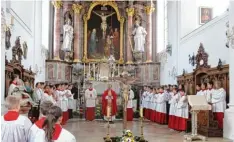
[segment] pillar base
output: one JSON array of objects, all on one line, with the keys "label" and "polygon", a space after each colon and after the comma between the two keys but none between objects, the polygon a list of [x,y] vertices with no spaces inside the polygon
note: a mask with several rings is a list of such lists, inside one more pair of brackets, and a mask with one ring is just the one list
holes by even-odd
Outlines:
[{"label": "pillar base", "polygon": [[133,62],[131,61],[127,61],[126,64],[133,64]]},{"label": "pillar base", "polygon": [[144,63],[152,63],[152,60],[148,60]]},{"label": "pillar base", "polygon": [[229,109],[225,110],[224,119],[223,123],[224,121],[223,133],[223,137],[233,140],[234,140],[234,120],[233,122],[234,114],[234,103],[233,105],[229,105],[230,107]]},{"label": "pillar base", "polygon": [[78,59],[74,59],[73,62],[78,63],[80,63],[82,61]]},{"label": "pillar base", "polygon": [[54,60],[60,60],[60,58],[58,57],[54,57],[53,61]]}]

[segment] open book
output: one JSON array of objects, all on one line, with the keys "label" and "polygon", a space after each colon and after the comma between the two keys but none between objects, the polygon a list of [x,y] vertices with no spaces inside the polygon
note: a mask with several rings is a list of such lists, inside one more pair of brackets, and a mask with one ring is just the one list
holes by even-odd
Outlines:
[{"label": "open book", "polygon": [[201,95],[189,95],[188,98],[189,105],[192,107],[191,110],[211,110],[211,105],[208,104],[204,95],[200,96]]}]

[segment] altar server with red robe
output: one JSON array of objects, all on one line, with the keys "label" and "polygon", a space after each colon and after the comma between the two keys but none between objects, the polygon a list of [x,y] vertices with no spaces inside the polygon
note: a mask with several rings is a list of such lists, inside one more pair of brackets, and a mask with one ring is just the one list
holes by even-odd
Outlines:
[{"label": "altar server with red robe", "polygon": [[171,129],[175,129],[176,118],[175,114],[176,116],[177,104],[177,103],[179,99],[179,95],[177,91],[178,91],[178,88],[173,88],[173,91],[169,94],[171,94],[171,99],[169,101],[170,106],[169,115],[169,120],[168,127]]},{"label": "altar server with red robe", "polygon": [[132,87],[130,87],[128,99],[127,110],[127,121],[132,121],[133,119],[133,113],[134,115],[133,110],[133,105],[134,93],[132,89],[130,88]]},{"label": "altar server with red robe", "polygon": [[44,89],[45,87],[44,92],[41,98],[41,103],[43,103],[45,101],[51,101],[55,106],[56,102],[53,97],[52,94],[51,86],[47,85],[45,85]]},{"label": "altar server with red robe", "polygon": [[155,122],[156,109],[157,101],[156,103],[157,99],[157,95],[158,95],[156,91],[158,89],[154,88],[153,89],[151,101],[151,111],[152,109],[150,116],[150,120],[153,122]]},{"label": "altar server with red robe", "polygon": [[168,94],[164,93],[164,91],[162,87],[160,87],[159,92],[157,99],[157,103],[156,112],[157,110],[156,115],[156,122],[162,124],[166,124],[166,114],[167,116],[166,111],[166,107],[167,95]]},{"label": "altar server with red robe", "polygon": [[196,93],[197,91],[196,95],[202,95],[201,92],[202,94],[201,86],[202,85],[198,84],[196,86]]},{"label": "altar server with red robe", "polygon": [[71,89],[74,87],[72,86],[74,85],[70,84],[69,83],[67,91],[68,93],[67,92],[68,103],[68,107],[69,119],[72,118],[73,118],[73,109],[75,109],[75,105],[73,104],[75,104],[74,100],[74,96],[73,98],[74,94],[72,94]]},{"label": "altar server with red robe", "polygon": [[141,107],[143,108],[143,112],[145,114],[143,114],[145,118],[146,110],[146,104],[147,106],[146,99],[148,94],[147,90],[147,86],[144,86],[144,91],[141,98]]},{"label": "altar server with red robe", "polygon": [[46,118],[42,126],[44,130],[44,136],[43,138],[45,139],[44,142],[50,141],[57,142],[76,142],[75,136],[70,133],[70,132],[63,128],[62,127],[60,124],[61,123],[63,118],[62,117],[63,112],[62,111],[60,107],[56,106],[52,106],[49,110]]},{"label": "altar server with red robe", "polygon": [[29,130],[32,125],[31,121],[25,116],[23,116],[19,114],[20,106],[20,97],[19,97],[11,95],[6,98],[6,105],[8,109],[8,112],[1,117],[1,142],[26,142],[28,137]]},{"label": "altar server with red robe", "polygon": [[31,128],[30,129],[28,137],[28,142],[44,142],[44,131],[42,126],[46,118],[46,114],[47,115],[49,110],[53,105],[54,104],[50,101],[43,101],[40,106],[40,114],[41,112],[40,116],[41,116],[39,120],[35,122]]},{"label": "altar server with red robe", "polygon": [[110,107],[111,107],[111,114],[110,114],[111,116],[110,121],[113,121],[115,118],[115,116],[117,112],[117,95],[113,89],[112,91],[112,86],[110,83],[108,86],[108,89],[104,91],[103,95],[102,96],[102,113],[104,117],[105,120],[108,120],[107,115],[107,106]]},{"label": "altar server with red robe", "polygon": [[188,109],[188,102],[187,97],[184,90],[184,86],[183,85],[179,85],[179,98],[177,106],[176,115],[175,114],[176,118],[175,129],[181,131],[185,131],[187,127],[187,123],[186,122],[188,118],[189,114]]},{"label": "altar server with red robe", "polygon": [[91,84],[90,82],[89,87],[85,92],[86,109],[86,120],[91,121],[95,119],[95,110],[97,95],[96,91],[93,87],[92,82]]},{"label": "altar server with red robe", "polygon": [[150,108],[151,102],[150,102],[152,94],[151,96],[151,94],[152,90],[150,86],[148,86],[147,90],[147,94],[145,100],[146,105],[144,106],[146,107],[145,112],[145,118],[149,120],[150,119],[150,115],[151,109]]},{"label": "altar server with red robe", "polygon": [[214,114],[215,119],[218,121],[218,126],[221,130],[223,128],[223,124],[224,112],[226,108],[226,92],[222,87],[221,89],[221,84],[218,80],[214,85],[215,89],[212,93],[211,97],[212,109],[212,110]]}]

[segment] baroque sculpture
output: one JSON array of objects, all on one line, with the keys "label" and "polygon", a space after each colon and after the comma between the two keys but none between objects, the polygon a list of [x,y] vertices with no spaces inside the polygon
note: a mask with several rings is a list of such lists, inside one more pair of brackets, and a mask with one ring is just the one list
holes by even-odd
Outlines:
[{"label": "baroque sculpture", "polygon": [[21,63],[23,52],[21,48],[20,40],[20,36],[19,35],[16,39],[15,44],[15,46],[13,46],[12,51],[12,62],[19,62],[21,65]]},{"label": "baroque sculpture", "polygon": [[137,21],[136,24],[136,26],[133,32],[134,38],[134,50],[138,52],[144,52],[145,39],[147,34],[147,33],[144,27],[141,26],[139,21]]},{"label": "baroque sculpture", "polygon": [[10,40],[11,36],[11,32],[9,27],[6,27],[5,36],[5,46],[7,50],[11,47],[11,43]]},{"label": "baroque sculpture", "polygon": [[28,59],[27,58],[28,47],[26,41],[24,41],[23,44],[23,53],[24,59]]}]

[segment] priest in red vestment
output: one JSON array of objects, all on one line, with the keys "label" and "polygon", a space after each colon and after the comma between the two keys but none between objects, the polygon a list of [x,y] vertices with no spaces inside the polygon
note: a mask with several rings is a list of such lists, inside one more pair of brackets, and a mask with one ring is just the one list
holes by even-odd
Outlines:
[{"label": "priest in red vestment", "polygon": [[113,90],[112,89],[112,85],[110,84],[109,83],[108,88],[106,91],[105,90],[102,96],[102,113],[104,117],[105,120],[109,120],[107,118],[107,106],[110,107],[111,107],[110,121],[113,121],[115,118],[115,116],[117,112],[117,95],[115,91]]}]

